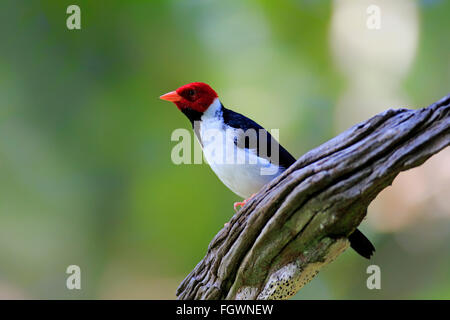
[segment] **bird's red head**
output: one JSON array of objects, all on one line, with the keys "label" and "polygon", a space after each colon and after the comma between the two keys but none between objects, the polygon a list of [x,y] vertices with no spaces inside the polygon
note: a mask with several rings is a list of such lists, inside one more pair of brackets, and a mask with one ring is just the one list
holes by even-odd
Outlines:
[{"label": "bird's red head", "polygon": [[217,94],[208,84],[200,82],[194,82],[185,85],[173,91],[163,95],[159,97],[161,99],[174,102],[181,111],[184,109],[190,109],[202,113],[206,111],[213,102],[218,96]]}]

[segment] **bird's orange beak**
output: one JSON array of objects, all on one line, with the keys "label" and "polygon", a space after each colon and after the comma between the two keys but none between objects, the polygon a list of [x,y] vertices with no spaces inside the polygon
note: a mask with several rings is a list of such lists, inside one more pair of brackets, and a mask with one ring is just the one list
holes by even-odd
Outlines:
[{"label": "bird's orange beak", "polygon": [[173,102],[179,101],[183,98],[175,91],[171,91],[171,92],[165,94],[161,96],[160,95],[160,99]]}]

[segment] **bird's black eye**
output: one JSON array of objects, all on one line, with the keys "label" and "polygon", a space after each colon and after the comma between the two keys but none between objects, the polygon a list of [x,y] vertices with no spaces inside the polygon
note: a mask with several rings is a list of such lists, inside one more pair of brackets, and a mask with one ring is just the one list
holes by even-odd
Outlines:
[{"label": "bird's black eye", "polygon": [[196,93],[194,89],[190,89],[189,91],[188,89],[188,95],[191,96],[191,97],[195,95],[195,93]]}]

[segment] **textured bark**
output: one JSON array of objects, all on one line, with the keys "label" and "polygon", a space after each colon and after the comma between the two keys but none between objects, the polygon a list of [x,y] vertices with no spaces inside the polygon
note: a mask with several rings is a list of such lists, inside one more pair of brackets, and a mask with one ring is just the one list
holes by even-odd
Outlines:
[{"label": "textured bark", "polygon": [[321,267],[329,263],[348,247],[347,236],[352,233],[366,215],[367,207],[380,191],[390,185],[398,173],[420,165],[431,156],[450,144],[450,94],[427,108],[416,110],[403,109],[388,110],[351,128],[303,156],[279,177],[263,188],[245,207],[232,217],[228,225],[221,230],[210,243],[206,255],[180,285],[177,291],[178,299],[285,299],[293,295],[319,271]]}]

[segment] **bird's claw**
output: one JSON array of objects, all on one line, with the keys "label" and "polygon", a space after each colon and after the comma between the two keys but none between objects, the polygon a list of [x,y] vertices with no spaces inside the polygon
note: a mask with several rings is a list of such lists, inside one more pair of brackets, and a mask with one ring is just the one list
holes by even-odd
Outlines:
[{"label": "bird's claw", "polygon": [[233,206],[234,206],[234,209],[237,213],[239,205],[241,207],[245,206],[246,203],[256,195],[254,194],[252,194],[249,198],[244,200],[241,202],[235,202]]},{"label": "bird's claw", "polygon": [[248,200],[247,199],[241,202],[235,202],[233,206],[234,206],[234,210],[237,212],[239,210],[238,207],[242,207],[246,204]]}]

